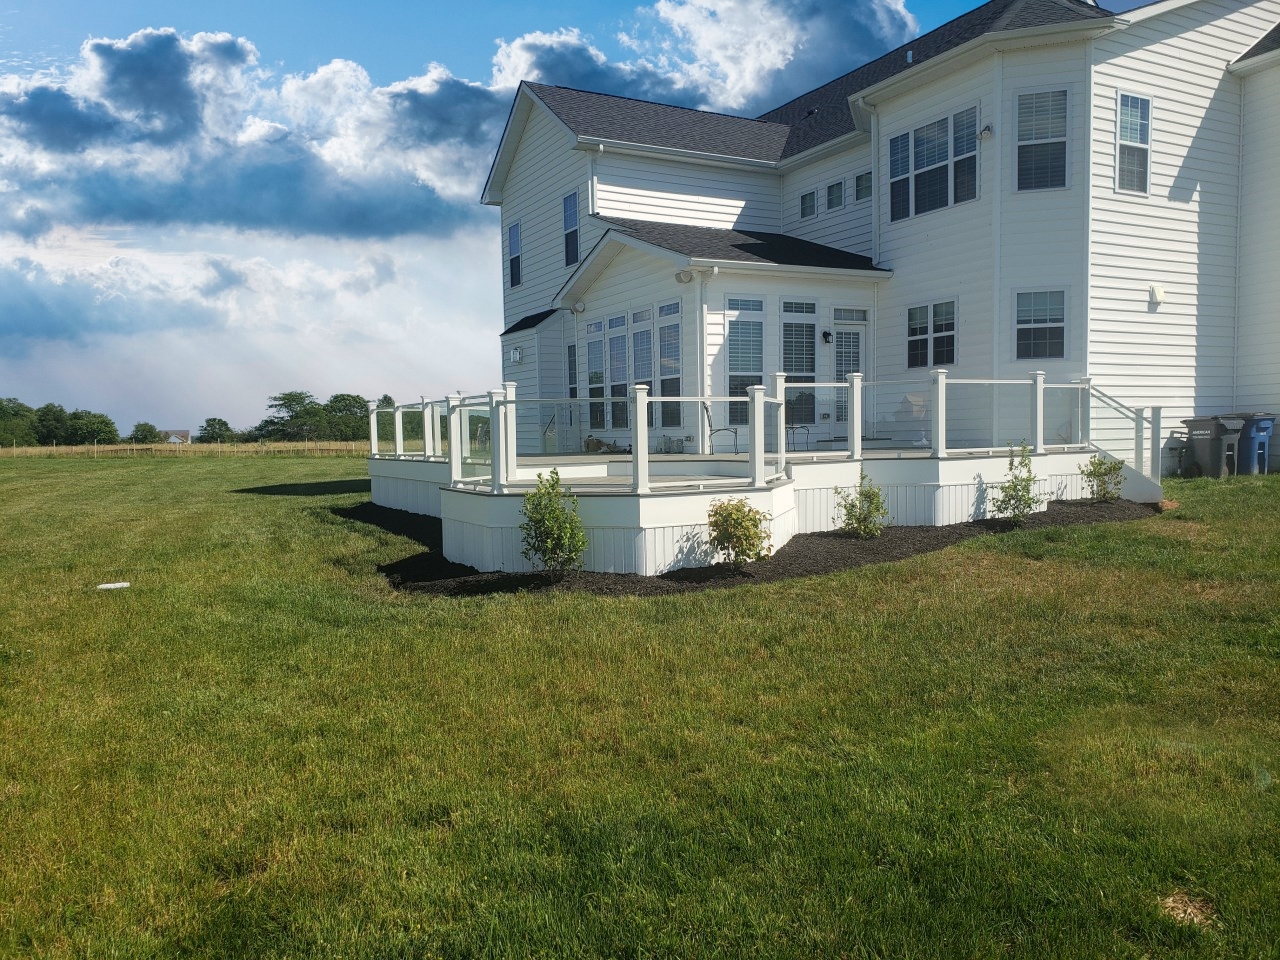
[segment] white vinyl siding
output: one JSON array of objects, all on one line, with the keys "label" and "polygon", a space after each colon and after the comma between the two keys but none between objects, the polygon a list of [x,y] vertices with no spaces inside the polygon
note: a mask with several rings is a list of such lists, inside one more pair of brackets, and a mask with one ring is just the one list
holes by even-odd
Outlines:
[{"label": "white vinyl siding", "polygon": [[[1244,178],[1239,261],[1240,281],[1239,326],[1237,356],[1237,394],[1233,406],[1243,409],[1272,410],[1280,409],[1280,324],[1275,317],[1280,300],[1280,271],[1277,267],[1276,251],[1280,251],[1280,177],[1275,176],[1280,167],[1280,66],[1274,66],[1245,78]],[[1272,439],[1273,470],[1280,469],[1280,441]]]},{"label": "white vinyl siding", "polygon": [[735,170],[730,168],[659,160],[606,152],[594,159],[597,210],[601,215],[640,220],[682,223],[700,226],[777,232],[780,224],[778,175],[772,173]]},{"label": "white vinyl siding", "polygon": [[[854,198],[854,178],[868,171],[871,156],[869,146],[861,145],[786,172],[781,179],[781,192],[784,215],[781,230],[789,235],[864,255],[870,255],[872,248],[872,212],[870,203],[855,203]],[[816,204],[815,215],[801,218],[801,195],[813,191],[821,191],[822,201]],[[833,208],[826,203],[828,188],[839,182],[842,204]]]}]

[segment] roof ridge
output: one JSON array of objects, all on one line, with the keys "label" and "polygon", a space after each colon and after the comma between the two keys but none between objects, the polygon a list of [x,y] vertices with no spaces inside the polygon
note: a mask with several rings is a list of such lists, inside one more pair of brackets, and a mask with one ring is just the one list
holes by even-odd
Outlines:
[{"label": "roof ridge", "polygon": [[704,116],[715,116],[776,126],[789,126],[787,124],[734,114],[725,113],[709,110],[620,95],[555,84],[543,84],[525,80],[520,83],[535,90],[539,88],[565,90],[575,93],[607,98],[684,111]]}]

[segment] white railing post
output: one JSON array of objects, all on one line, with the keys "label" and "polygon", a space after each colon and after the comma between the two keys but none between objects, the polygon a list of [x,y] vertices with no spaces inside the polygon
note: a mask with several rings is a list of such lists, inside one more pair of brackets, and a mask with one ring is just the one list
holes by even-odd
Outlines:
[{"label": "white railing post", "polygon": [[507,473],[504,482],[510,481],[516,477],[516,472],[518,452],[518,413],[516,405],[517,382],[505,381],[502,386],[506,403],[503,408],[505,412],[504,432],[505,442],[504,458]]},{"label": "white railing post", "polygon": [[1134,432],[1134,469],[1146,476],[1146,470],[1144,464],[1146,443],[1144,433],[1144,407],[1133,408]]},{"label": "white railing post", "polygon": [[1045,453],[1044,442],[1044,417],[1045,379],[1046,375],[1044,371],[1033,371],[1031,381],[1031,407],[1032,451],[1035,455]]},{"label": "white railing post", "polygon": [[377,417],[378,403],[375,401],[368,401],[370,437],[370,456],[377,457],[379,453],[378,444],[378,434]]},{"label": "white railing post", "polygon": [[1149,475],[1153,480],[1160,482],[1162,475],[1162,448],[1163,442],[1162,407],[1154,405],[1151,409],[1151,443],[1150,464],[1151,468]]},{"label": "white railing post", "polygon": [[397,459],[403,457],[404,451],[403,408],[399,405],[394,405],[393,410],[394,436],[394,452]]},{"label": "white railing post", "polygon": [[496,494],[504,492],[506,484],[505,465],[505,444],[506,440],[504,400],[506,391],[499,389],[488,391],[490,423],[490,437],[491,491]]},{"label": "white railing post", "polygon": [[632,455],[633,492],[640,494],[649,493],[649,443],[647,417],[648,403],[648,387],[643,384],[636,384],[632,389],[633,412]]},{"label": "white railing post", "polygon": [[854,460],[862,460],[863,398],[863,374],[859,372],[847,374],[848,392],[847,403],[848,441],[849,459]]},{"label": "white railing post", "polygon": [[462,478],[463,442],[462,438],[463,432],[461,401],[461,393],[446,398],[449,447],[448,455],[449,459],[450,485],[456,485]]},{"label": "white railing post", "polygon": [[1082,377],[1079,382],[1081,386],[1079,408],[1079,439],[1081,444],[1089,444],[1091,440],[1092,379],[1088,377]]},{"label": "white railing post", "polygon": [[785,468],[786,442],[786,388],[787,378],[785,373],[775,373],[774,378],[773,396],[780,404],[776,429],[776,439],[780,462],[779,473]]},{"label": "white railing post", "polygon": [[932,451],[932,457],[941,459],[946,457],[946,386],[947,370],[939,368],[930,372],[931,380]]},{"label": "white railing post", "polygon": [[752,385],[747,388],[749,399],[749,449],[750,483],[752,487],[760,488],[766,486],[765,451],[765,388],[761,385]]},{"label": "white railing post", "polygon": [[428,416],[429,416],[429,404],[425,397],[420,397],[420,408],[422,424],[423,440],[423,460],[429,459],[433,455],[432,438]]}]

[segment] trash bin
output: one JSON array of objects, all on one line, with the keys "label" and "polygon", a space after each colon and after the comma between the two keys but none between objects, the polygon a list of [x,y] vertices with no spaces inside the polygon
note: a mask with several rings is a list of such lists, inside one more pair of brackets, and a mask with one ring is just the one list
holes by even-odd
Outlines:
[{"label": "trash bin", "polygon": [[1232,474],[1238,459],[1239,439],[1245,420],[1233,415],[1190,418],[1182,421],[1188,427],[1187,453],[1183,465],[1183,472],[1185,477],[1198,477],[1202,476],[1223,477]]},{"label": "trash bin", "polygon": [[1269,449],[1277,414],[1256,412],[1238,412],[1228,415],[1244,420],[1239,441],[1239,451],[1236,463],[1236,472],[1240,474],[1263,474],[1268,473]]}]

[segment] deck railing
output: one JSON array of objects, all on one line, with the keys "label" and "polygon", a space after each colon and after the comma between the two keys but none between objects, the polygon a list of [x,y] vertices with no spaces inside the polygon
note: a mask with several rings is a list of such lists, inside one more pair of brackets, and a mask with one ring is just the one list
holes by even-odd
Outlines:
[{"label": "deck railing", "polygon": [[[1148,476],[1160,476],[1161,408],[1133,409],[1093,387],[1089,380],[1050,384],[1040,370],[1021,380],[950,378],[946,369],[936,369],[926,378],[867,381],[857,372],[837,382],[804,382],[780,374],[735,396],[651,396],[645,383],[611,394],[572,398],[518,398],[514,382],[482,395],[451,397],[392,407],[370,406],[370,450],[373,457],[434,460],[448,464],[450,484],[502,492],[529,484],[538,473],[556,465],[578,487],[599,486],[642,493],[680,487],[764,487],[786,476],[788,457],[815,455],[861,460],[866,452],[886,450],[936,458],[1002,452],[1025,443],[1033,453],[1094,448],[1118,455],[1133,451],[1133,466]],[[391,419],[392,444],[379,441],[379,417]]]}]

